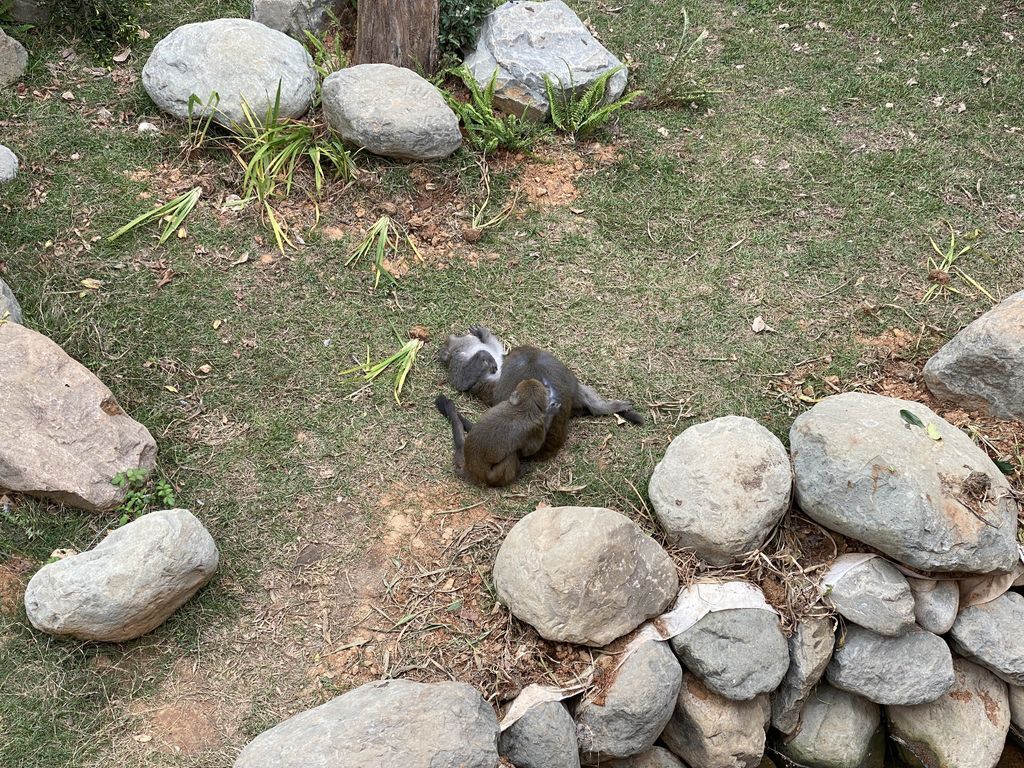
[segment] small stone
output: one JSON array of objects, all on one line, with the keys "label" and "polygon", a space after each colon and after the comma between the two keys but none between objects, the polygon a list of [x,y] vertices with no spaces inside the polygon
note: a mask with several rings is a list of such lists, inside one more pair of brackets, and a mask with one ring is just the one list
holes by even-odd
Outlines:
[{"label": "small stone", "polygon": [[0,87],[6,87],[21,79],[24,75],[27,67],[28,55],[23,45],[0,29]]},{"label": "small stone", "polygon": [[915,604],[907,579],[892,565],[883,559],[875,557],[851,568],[834,584],[828,596],[839,613],[847,619],[877,633],[888,636],[900,636],[915,626]]},{"label": "small stone", "polygon": [[762,695],[748,701],[737,701],[724,698],[709,689],[693,674],[685,672],[674,712],[661,737],[667,747],[687,764],[696,768],[756,768],[763,758],[770,707],[767,695]]},{"label": "small stone", "polygon": [[654,471],[649,484],[649,494],[656,518],[675,545],[693,550],[710,564],[727,565],[762,545],[789,507],[792,479],[789,456],[781,441],[757,422],[745,417],[727,416],[690,427],[674,439]]},{"label": "small stone", "polygon": [[915,602],[915,616],[917,624],[924,629],[937,635],[943,635],[952,627],[957,615],[959,604],[959,590],[956,580],[942,580],[938,581],[910,578],[908,580]]},{"label": "small stone", "polygon": [[525,516],[513,527],[499,549],[492,572],[498,598],[518,619],[532,625],[546,639],[601,647],[632,630],[646,620],[660,614],[675,598],[679,584],[674,562],[659,544],[623,515],[607,509],[583,507],[543,507]]},{"label": "small stone", "polygon": [[19,168],[19,162],[17,156],[6,146],[0,144],[0,183],[4,183],[12,181],[16,178]]},{"label": "small stone", "polygon": [[838,690],[822,682],[808,698],[800,717],[801,724],[797,734],[782,747],[784,754],[800,765],[833,768],[868,768],[873,738],[880,726],[881,713],[878,705],[854,694]]},{"label": "small stone", "polygon": [[928,361],[924,369],[925,384],[937,398],[967,409],[978,410],[1003,418],[1024,420],[1024,381],[1020,374],[1024,367],[1024,291],[1019,291],[991,309],[963,329]]},{"label": "small stone", "polygon": [[258,736],[243,749],[234,763],[234,768],[464,768],[497,768],[498,725],[493,710],[473,687],[459,682],[423,683],[394,679],[365,684],[317,707],[294,716]]},{"label": "small stone", "polygon": [[[1011,716],[1006,684],[983,668],[961,658],[954,658],[955,682],[951,690],[933,702],[908,707],[892,706],[887,708],[887,718],[892,735],[902,751],[908,751],[925,765],[937,768],[993,768],[1000,760],[1009,730]],[[918,764],[913,759],[908,764]]]},{"label": "small stone", "polygon": [[651,749],[634,756],[602,763],[602,768],[687,768],[680,760],[668,750],[661,747],[652,747]]},{"label": "small stone", "polygon": [[139,637],[158,627],[212,578],[220,559],[214,541],[200,522],[188,510],[177,509],[151,512],[111,532],[95,548],[43,566],[30,580],[25,593],[26,613],[34,627],[50,634],[94,641],[121,642]]},{"label": "small stone", "polygon": [[318,34],[328,26],[331,12],[340,13],[344,4],[343,0],[252,0],[251,19],[303,41],[305,30]]},{"label": "small stone", "polygon": [[988,669],[1012,685],[1024,686],[1024,596],[1010,591],[988,602],[967,607],[958,614],[950,633],[958,653]]},{"label": "small stone", "polygon": [[0,322],[6,321],[19,324],[23,324],[23,315],[20,305],[13,292],[4,280],[0,277]]},{"label": "small stone", "polygon": [[499,742],[499,753],[518,768],[547,768],[555,765],[567,768],[579,768],[580,764],[575,723],[563,704],[559,702],[547,702],[535,706],[501,734]]},{"label": "small stone", "polygon": [[613,673],[611,683],[602,683],[599,701],[592,693],[585,697],[576,710],[576,717],[580,749],[586,762],[604,764],[608,759],[629,757],[645,750],[653,745],[673,714],[683,673],[678,662],[667,642],[651,641],[642,645]]},{"label": "small stone", "polygon": [[801,711],[805,701],[824,673],[834,648],[835,636],[832,619],[827,618],[808,618],[800,621],[789,641],[790,666],[780,686],[772,695],[772,725],[783,734],[793,734],[799,725]]},{"label": "small stone", "polygon": [[412,160],[432,160],[448,157],[462,145],[458,119],[436,88],[413,71],[388,64],[364,64],[337,71],[327,77],[322,88],[323,108],[329,127],[346,141],[381,156]]},{"label": "small stone", "polygon": [[160,133],[159,127],[154,124],[150,122],[143,121],[138,124],[138,131],[140,134],[151,133],[156,134]]},{"label": "small stone", "polygon": [[941,638],[921,629],[915,629],[900,637],[887,637],[852,624],[847,626],[845,641],[836,651],[826,671],[827,680],[836,688],[860,695],[878,704],[912,705],[933,701],[950,689],[954,680],[952,657],[949,648]]}]

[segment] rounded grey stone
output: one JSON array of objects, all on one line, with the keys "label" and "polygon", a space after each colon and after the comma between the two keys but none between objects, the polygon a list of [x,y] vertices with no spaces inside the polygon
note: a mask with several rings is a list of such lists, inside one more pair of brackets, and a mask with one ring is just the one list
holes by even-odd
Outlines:
[{"label": "rounded grey stone", "polygon": [[23,315],[20,305],[13,292],[4,280],[0,277],[0,321],[5,320],[15,323],[23,324]]},{"label": "rounded grey stone", "polygon": [[957,652],[985,667],[1007,682],[1013,685],[1024,685],[1024,608],[1024,596],[1012,591],[1004,594],[989,602],[968,607],[960,611],[950,631]]},{"label": "rounded grey stone", "polygon": [[881,713],[878,705],[854,694],[834,688],[823,682],[812,693],[803,706],[798,733],[782,747],[785,755],[803,765],[830,768],[861,768],[866,765],[873,737],[880,725]]},{"label": "rounded grey stone", "polygon": [[923,629],[938,635],[943,635],[952,627],[957,615],[959,604],[959,588],[956,581],[950,580],[934,581],[910,578],[908,579],[915,603],[915,617],[917,622]]},{"label": "rounded grey stone", "polygon": [[27,67],[28,55],[26,50],[20,42],[9,36],[0,28],[0,88],[10,85],[21,79],[24,75]]},{"label": "rounded grey stone", "polygon": [[19,168],[19,162],[17,156],[6,146],[0,144],[0,183],[10,182],[16,178]]},{"label": "rounded grey stone", "polygon": [[612,758],[623,758],[642,752],[653,745],[670,718],[675,707],[683,672],[668,643],[652,641],[643,644],[616,670],[610,684],[602,685],[599,704],[592,693],[583,699],[576,710],[580,749],[587,764],[600,763]]},{"label": "rounded grey stone", "polygon": [[[930,571],[984,573],[1010,570],[1019,559],[1016,537],[1017,508],[1007,480],[987,455],[968,436],[919,403],[869,394],[847,393],[826,398],[796,419],[790,432],[798,504],[804,512],[821,525],[868,544],[907,566]],[[984,500],[971,501],[974,482],[964,484],[974,474],[989,485]],[[910,412],[925,425],[932,425],[941,440],[933,440],[926,428],[908,424],[901,415],[901,409]]]},{"label": "rounded grey stone", "polygon": [[434,86],[411,70],[387,64],[363,64],[332,73],[324,82],[322,91],[323,109],[329,126],[345,140],[378,155],[411,160],[431,160],[447,157],[457,150],[462,142],[457,117]]},{"label": "rounded grey stone", "polygon": [[566,707],[560,702],[547,702],[534,707],[501,734],[499,742],[499,753],[518,768],[548,768],[552,766],[563,766],[567,768],[579,768],[580,760],[578,751],[576,726]]},{"label": "rounded grey stone", "polygon": [[680,760],[668,750],[661,747],[656,746],[639,754],[626,758],[609,761],[601,764],[604,768],[687,768]]},{"label": "rounded grey stone", "polygon": [[242,104],[247,103],[256,120],[261,121],[274,104],[280,86],[280,118],[298,118],[308,111],[316,89],[316,75],[310,55],[300,43],[283,33],[247,19],[227,18],[187,24],[177,28],[155,46],[142,71],[143,87],[160,109],[182,120],[189,119],[189,102],[194,93],[200,102],[192,108],[193,118],[206,114],[212,93],[217,95],[214,120],[227,127],[245,122]]},{"label": "rounded grey stone", "polygon": [[343,4],[342,0],[252,0],[251,19],[255,21],[304,41],[305,30],[318,34],[327,27],[332,11],[340,12]]},{"label": "rounded grey stone", "polygon": [[678,578],[674,563],[662,547],[625,516],[608,509],[584,507],[545,507],[529,513],[511,529],[497,554],[493,570],[493,579],[498,598],[517,618],[533,626],[546,639],[600,647],[636,628],[644,621],[660,614],[674,599],[678,590]]},{"label": "rounded grey stone", "polygon": [[951,651],[943,639],[921,629],[917,628],[899,637],[887,637],[852,624],[846,627],[845,641],[836,651],[826,671],[827,680],[835,687],[859,695],[878,704],[912,705],[933,701],[948,691],[953,684],[954,678]]},{"label": "rounded grey stone", "polygon": [[234,768],[427,768],[497,768],[498,725],[493,710],[472,686],[460,682],[423,683],[394,679],[365,684],[322,705],[294,716],[258,736],[243,749],[234,763]]},{"label": "rounded grey stone", "polygon": [[649,494],[656,518],[675,545],[694,550],[703,559],[713,564],[724,565],[761,546],[789,507],[792,483],[792,476],[788,453],[779,439],[757,422],[745,417],[727,416],[690,427],[672,441],[649,481]]},{"label": "rounded grey stone", "polygon": [[142,636],[160,625],[213,577],[219,558],[215,543],[201,523],[186,509],[151,512],[111,532],[95,548],[46,565],[33,576],[26,589],[24,600],[28,618],[37,629],[55,635],[67,636],[82,640],[121,642]]},{"label": "rounded grey stone", "polygon": [[790,662],[788,670],[780,686],[772,695],[772,726],[784,734],[792,734],[799,725],[800,713],[808,696],[821,678],[831,658],[834,647],[835,633],[832,618],[811,618],[802,619],[788,641]]},{"label": "rounded grey stone", "polygon": [[829,593],[829,597],[838,612],[847,619],[875,632],[889,636],[898,636],[905,633],[915,626],[915,604],[907,579],[890,563],[880,558],[872,558],[847,571],[835,584]]}]

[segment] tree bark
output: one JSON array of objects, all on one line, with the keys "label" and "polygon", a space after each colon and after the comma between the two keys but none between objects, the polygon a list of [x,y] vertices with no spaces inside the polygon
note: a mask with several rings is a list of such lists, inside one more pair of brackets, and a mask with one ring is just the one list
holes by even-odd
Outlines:
[{"label": "tree bark", "polygon": [[360,0],[358,5],[357,34],[355,57],[355,64],[374,63],[387,63],[411,69],[424,74],[433,74],[438,67],[439,0]]}]

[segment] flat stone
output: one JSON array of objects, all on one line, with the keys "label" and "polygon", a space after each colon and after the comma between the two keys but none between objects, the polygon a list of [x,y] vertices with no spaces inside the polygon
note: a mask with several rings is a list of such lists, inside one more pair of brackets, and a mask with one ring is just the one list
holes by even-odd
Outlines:
[{"label": "flat stone", "polygon": [[657,520],[675,545],[692,550],[709,563],[720,565],[730,564],[763,544],[789,507],[792,479],[789,456],[781,441],[757,422],[745,417],[727,416],[690,427],[672,441],[653,473],[649,485],[649,494]]},{"label": "flat stone", "polygon": [[908,580],[915,602],[915,616],[917,624],[924,629],[937,635],[942,635],[949,631],[956,618],[959,605],[959,588],[956,581],[950,580],[935,581],[909,578]]},{"label": "flat stone", "polygon": [[1024,290],[1012,295],[964,328],[928,361],[924,369],[924,380],[929,389],[937,398],[971,410],[977,410],[1007,419],[1024,419],[1024,378],[1020,375],[1024,367]]},{"label": "flat stone", "polygon": [[873,558],[851,568],[833,586],[828,596],[838,612],[847,619],[877,633],[888,636],[900,636],[915,626],[915,604],[907,579],[891,564],[880,558]]},{"label": "flat stone", "polygon": [[244,748],[234,763],[234,768],[410,768],[497,768],[498,724],[491,708],[475,689],[465,683],[449,682],[427,684],[400,679],[366,683],[322,705],[294,716],[257,737]]},{"label": "flat stone", "polygon": [[212,578],[218,564],[219,556],[213,539],[200,522],[187,510],[176,509],[151,512],[111,532],[95,548],[43,566],[30,580],[24,598],[27,615],[34,627],[49,634],[93,641],[122,642],[142,636],[159,626]]},{"label": "flat stone", "polygon": [[660,614],[673,601],[679,588],[675,565],[663,548],[626,517],[609,509],[582,507],[544,507],[528,514],[513,527],[499,549],[493,569],[493,581],[499,599],[517,618],[533,626],[546,639],[600,647],[636,628],[644,621]]},{"label": "flat stone", "polygon": [[[550,113],[543,75],[551,76],[555,92],[582,91],[611,69],[621,66],[621,62],[597,41],[572,10],[561,0],[542,2],[507,2],[496,9],[484,20],[475,48],[467,54],[464,63],[481,87],[486,86],[497,70],[495,104],[505,112],[542,120]],[[623,94],[627,80],[627,70],[623,68],[610,78],[607,84],[606,101],[613,101]]]},{"label": "flat stone", "polygon": [[[985,453],[968,436],[919,403],[860,393],[847,393],[826,398],[796,419],[790,433],[798,504],[803,511],[821,525],[868,544],[901,563],[927,571],[984,573],[1009,571],[1018,560],[1016,536],[1017,507],[1005,477]],[[909,425],[900,414],[905,409],[926,426],[930,424],[941,440],[931,439],[926,428]],[[981,484],[987,485],[987,494],[978,494]]]},{"label": "flat stone", "polygon": [[770,707],[767,694],[747,701],[735,701],[720,696],[708,688],[693,674],[685,672],[675,710],[661,737],[665,745],[688,765],[698,768],[755,768],[761,763],[765,747],[765,729],[769,720]]},{"label": "flat stone", "polygon": [[214,112],[214,120],[227,127],[245,122],[242,104],[247,103],[257,121],[262,121],[275,102],[280,85],[280,118],[298,118],[308,111],[316,89],[316,75],[311,57],[302,44],[283,33],[247,19],[225,18],[209,21],[186,24],[177,28],[155,46],[142,71],[143,86],[154,102],[163,111],[181,120],[189,119],[189,99],[194,95],[201,101],[191,109],[194,119],[207,114],[212,93],[219,96]]},{"label": "flat stone", "polygon": [[687,768],[680,760],[668,750],[661,747],[652,747],[652,748],[632,757],[609,761],[601,764],[605,768]]},{"label": "flat stone", "polygon": [[576,726],[566,707],[561,702],[547,702],[533,707],[501,734],[499,742],[499,754],[519,768],[546,768],[557,765],[567,768],[580,768],[580,759],[578,751]]},{"label": "flat stone", "polygon": [[0,183],[4,183],[12,181],[16,178],[19,168],[19,162],[17,156],[6,146],[0,144]]},{"label": "flat stone", "polygon": [[667,642],[652,641],[643,644],[614,672],[612,682],[602,686],[599,700],[594,694],[587,695],[577,707],[576,718],[580,749],[586,762],[603,764],[609,759],[629,757],[651,748],[672,715],[679,692],[683,671]]},{"label": "flat stone", "polygon": [[13,292],[4,280],[0,277],[0,323],[4,320],[12,323],[23,324],[23,314],[20,306]]},{"label": "flat stone", "polygon": [[1010,684],[1019,686],[1024,684],[1024,596],[1012,591],[1004,594],[989,602],[964,608],[957,617],[949,634],[958,653],[985,667]]},{"label": "flat stone", "polygon": [[776,613],[761,609],[731,609],[709,613],[691,628],[672,638],[671,644],[687,668],[697,675],[711,691],[730,699],[747,700],[776,689],[784,678],[789,667],[788,645]]},{"label": "flat stone", "polygon": [[26,50],[20,42],[6,34],[1,28],[0,31],[0,87],[4,87],[12,84],[23,78],[27,68],[28,55]]},{"label": "flat stone", "polygon": [[411,70],[387,64],[363,64],[334,72],[325,79],[322,90],[323,108],[329,127],[346,141],[377,155],[410,160],[432,160],[444,158],[455,152],[461,146],[461,134],[457,117],[434,86]]},{"label": "flat stone", "polygon": [[772,708],[772,725],[783,734],[792,734],[798,728],[804,703],[824,673],[832,655],[835,641],[835,632],[831,618],[812,618],[802,619],[788,641],[790,662],[789,668],[780,686],[771,696]]},{"label": "flat stone", "polygon": [[786,756],[798,763],[815,768],[868,768],[873,736],[880,727],[881,713],[878,705],[854,694],[833,688],[826,683],[821,683],[808,699],[801,715],[801,725],[795,736],[783,746],[782,750]]},{"label": "flat stone", "polygon": [[910,705],[933,701],[950,689],[954,681],[952,658],[949,648],[941,638],[921,629],[915,629],[899,637],[887,637],[850,623],[846,629],[845,643],[837,649],[826,671],[827,680],[836,688],[860,695],[874,703]]},{"label": "flat stone", "polygon": [[304,41],[306,30],[315,33],[320,33],[328,26],[331,12],[340,13],[344,3],[340,0],[252,0],[251,19],[272,28]]},{"label": "flat stone", "polygon": [[1011,717],[1006,684],[983,668],[961,658],[954,658],[955,682],[951,690],[933,702],[908,707],[894,706],[886,707],[887,719],[891,733],[902,751],[908,751],[931,768],[994,768],[1001,758],[1009,729]]},{"label": "flat stone", "polygon": [[17,323],[0,323],[0,367],[5,385],[0,389],[0,421],[6,432],[0,443],[0,488],[50,498],[88,510],[105,511],[116,507],[124,500],[124,490],[111,483],[117,474],[138,468],[149,470],[155,465],[156,444],[146,428],[125,414],[109,389],[84,367],[46,337]]}]

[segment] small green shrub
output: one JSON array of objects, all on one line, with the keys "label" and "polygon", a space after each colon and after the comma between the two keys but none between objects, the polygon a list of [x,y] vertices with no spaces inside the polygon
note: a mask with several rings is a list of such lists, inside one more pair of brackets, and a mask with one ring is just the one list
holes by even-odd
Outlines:
[{"label": "small green shrub", "polygon": [[119,515],[118,525],[122,526],[155,509],[170,509],[176,507],[176,499],[172,487],[165,481],[161,479],[151,481],[147,470],[139,468],[119,473],[112,480],[113,485],[125,489],[125,499],[116,511]]},{"label": "small green shrub", "polygon": [[607,123],[612,116],[631,103],[640,95],[640,91],[634,91],[614,102],[606,103],[607,85],[610,79],[624,67],[620,65],[607,71],[594,81],[582,94],[578,93],[574,83],[571,79],[568,88],[559,80],[560,90],[556,93],[552,77],[544,75],[546,91],[551,110],[552,121],[557,129],[568,134],[574,139],[590,135]]},{"label": "small green shrub", "polygon": [[51,0],[48,5],[54,22],[70,28],[99,55],[106,56],[136,40],[139,14],[150,4],[150,0]]},{"label": "small green shrub", "polygon": [[498,5],[494,0],[440,0],[439,35],[439,46],[442,56],[457,56],[462,49],[475,42],[477,32],[484,19]]},{"label": "small green shrub", "polygon": [[454,71],[462,80],[470,94],[470,102],[462,102],[443,90],[445,98],[461,120],[466,130],[468,144],[478,151],[491,152],[500,148],[512,151],[529,151],[544,131],[540,126],[515,115],[502,116],[495,113],[493,104],[497,74],[496,69],[486,87],[481,89],[470,71],[464,67]]}]

